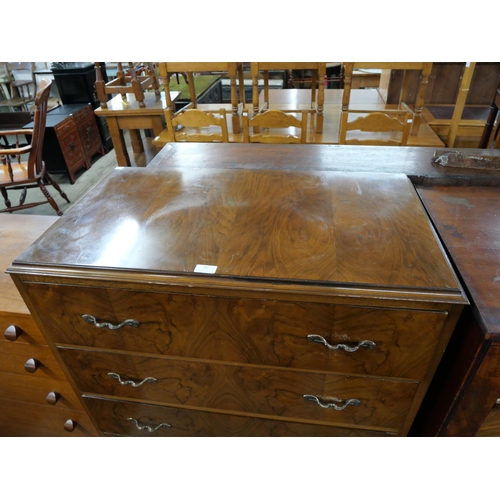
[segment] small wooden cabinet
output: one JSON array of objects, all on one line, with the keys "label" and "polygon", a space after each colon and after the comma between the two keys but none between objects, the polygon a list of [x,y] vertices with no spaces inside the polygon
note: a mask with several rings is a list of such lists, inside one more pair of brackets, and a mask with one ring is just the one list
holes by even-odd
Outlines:
[{"label": "small wooden cabinet", "polygon": [[[0,278],[0,436],[92,436],[97,434],[78,397],[74,392],[55,358],[8,275],[1,272]],[[3,271],[12,261],[19,254],[56,221],[58,217],[2,214],[0,218],[0,236],[2,243],[0,266]]]},{"label": "small wooden cabinet", "polygon": [[129,168],[115,170],[14,262],[9,270],[51,347],[103,435],[180,436],[406,436],[466,299],[407,176],[399,175],[277,171],[242,169]]}]

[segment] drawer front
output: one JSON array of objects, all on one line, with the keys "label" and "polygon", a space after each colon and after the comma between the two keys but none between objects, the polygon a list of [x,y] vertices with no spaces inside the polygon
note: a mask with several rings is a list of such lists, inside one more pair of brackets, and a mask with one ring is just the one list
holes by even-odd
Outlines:
[{"label": "drawer front", "polygon": [[95,153],[102,152],[102,144],[96,121],[91,106],[87,106],[73,114],[80,136],[80,137],[86,152],[89,160],[90,160]]},{"label": "drawer front", "polygon": [[18,338],[14,342],[18,344],[47,345],[46,341],[32,317],[29,315],[24,315],[0,313],[0,341],[10,341],[6,338],[11,338],[14,331]]},{"label": "drawer front", "polygon": [[[0,372],[0,399],[6,399],[62,408],[76,409],[82,411],[84,411],[80,402],[68,382],[59,380],[40,377],[34,377],[30,374],[20,375],[10,373]],[[56,393],[58,397],[53,405],[47,402],[47,396],[51,393]]]},{"label": "drawer front", "polygon": [[[88,416],[84,413],[80,411],[45,406],[14,401],[0,400],[0,436],[5,437],[86,437],[98,435]],[[75,424],[73,431],[69,432],[63,428],[68,419],[74,420]]]},{"label": "drawer front", "polygon": [[[60,348],[61,355],[77,385],[83,392],[160,402],[164,403],[247,413],[326,422],[379,427],[397,430],[403,423],[418,384],[384,379],[369,378],[233,364],[213,363],[152,356],[139,356],[70,348]],[[338,407],[344,406],[347,400],[356,399],[360,401],[359,407],[349,404],[342,410],[337,411],[333,407],[323,408],[316,402],[305,399],[304,395],[317,396],[322,404],[327,405],[333,397],[340,400]],[[137,387],[133,387],[129,382],[136,384],[143,383]]]},{"label": "drawer front", "polygon": [[72,116],[71,116],[66,119],[54,127],[65,161],[69,169],[83,165],[86,160],[85,153],[76,125]]},{"label": "drawer front", "polygon": [[168,436],[173,437],[283,437],[336,437],[359,436],[366,437],[389,436],[390,434],[359,429],[342,428],[324,425],[307,424],[251,417],[245,417],[211,412],[164,407],[160,406],[92,398],[85,398],[86,403],[100,430],[107,435],[150,437]]},{"label": "drawer front", "polygon": [[[43,319],[55,343],[69,344],[147,353],[296,368],[416,379],[422,379],[435,348],[447,314],[438,312],[380,309],[342,306],[338,305],[141,292],[100,288],[81,288],[53,285],[25,284],[26,289],[38,310],[51,310],[52,314]],[[118,329],[98,328],[82,319],[82,315],[92,315],[99,323],[108,322],[117,326],[129,318],[138,321],[139,327],[125,326]],[[355,350],[361,341],[375,342],[375,348],[360,347],[354,352],[347,352],[341,348],[333,350],[322,344],[308,340],[309,335],[321,336],[332,347],[342,344]]]},{"label": "drawer front", "polygon": [[[49,348],[44,346],[40,346],[23,344],[17,344],[16,342],[0,341],[0,372],[17,374],[22,375],[29,375],[32,379],[45,378],[61,380],[66,380],[66,378]],[[25,369],[25,363],[31,359],[38,361],[38,366],[33,374]]]}]

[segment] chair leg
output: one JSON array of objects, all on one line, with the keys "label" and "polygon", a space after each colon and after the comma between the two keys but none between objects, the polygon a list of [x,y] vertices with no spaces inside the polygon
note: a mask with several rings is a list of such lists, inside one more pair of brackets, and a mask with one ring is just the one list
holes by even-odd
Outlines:
[{"label": "chair leg", "polygon": [[37,183],[45,197],[46,197],[49,203],[59,216],[63,215],[54,199],[53,199],[41,180],[38,180]]},{"label": "chair leg", "polygon": [[59,193],[69,204],[70,202],[70,201],[66,194],[64,193],[58,184],[51,176],[48,172],[45,172],[45,177],[49,182]]},{"label": "chair leg", "polygon": [[6,188],[2,187],[0,190],[4,199],[4,202],[7,208],[7,209],[11,207],[11,203],[8,197],[8,196]]}]

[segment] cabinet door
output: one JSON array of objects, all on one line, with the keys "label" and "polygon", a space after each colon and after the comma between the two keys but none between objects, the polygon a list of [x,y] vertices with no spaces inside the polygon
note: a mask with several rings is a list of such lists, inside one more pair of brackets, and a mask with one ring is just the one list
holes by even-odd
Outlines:
[{"label": "cabinet door", "polygon": [[92,157],[97,153],[104,155],[104,151],[93,111],[90,105],[88,105],[75,112],[73,116],[84,148],[88,165],[90,166]]}]

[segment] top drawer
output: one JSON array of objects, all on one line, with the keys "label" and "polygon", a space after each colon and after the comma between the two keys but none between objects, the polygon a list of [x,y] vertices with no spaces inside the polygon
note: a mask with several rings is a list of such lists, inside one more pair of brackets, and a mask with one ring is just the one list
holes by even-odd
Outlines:
[{"label": "top drawer", "polygon": [[[258,299],[217,297],[132,291],[115,289],[27,283],[25,287],[37,311],[50,311],[43,319],[46,334],[57,344],[68,344],[146,353],[315,370],[397,377],[419,380],[424,374],[447,316],[444,312],[385,309]],[[96,323],[108,323],[118,328],[99,327],[84,320],[83,315],[94,317]],[[363,340],[376,344],[372,347],[357,347]],[[127,320],[136,320],[138,327],[123,323]],[[342,344],[348,348],[331,349],[326,344],[334,347]]]}]

